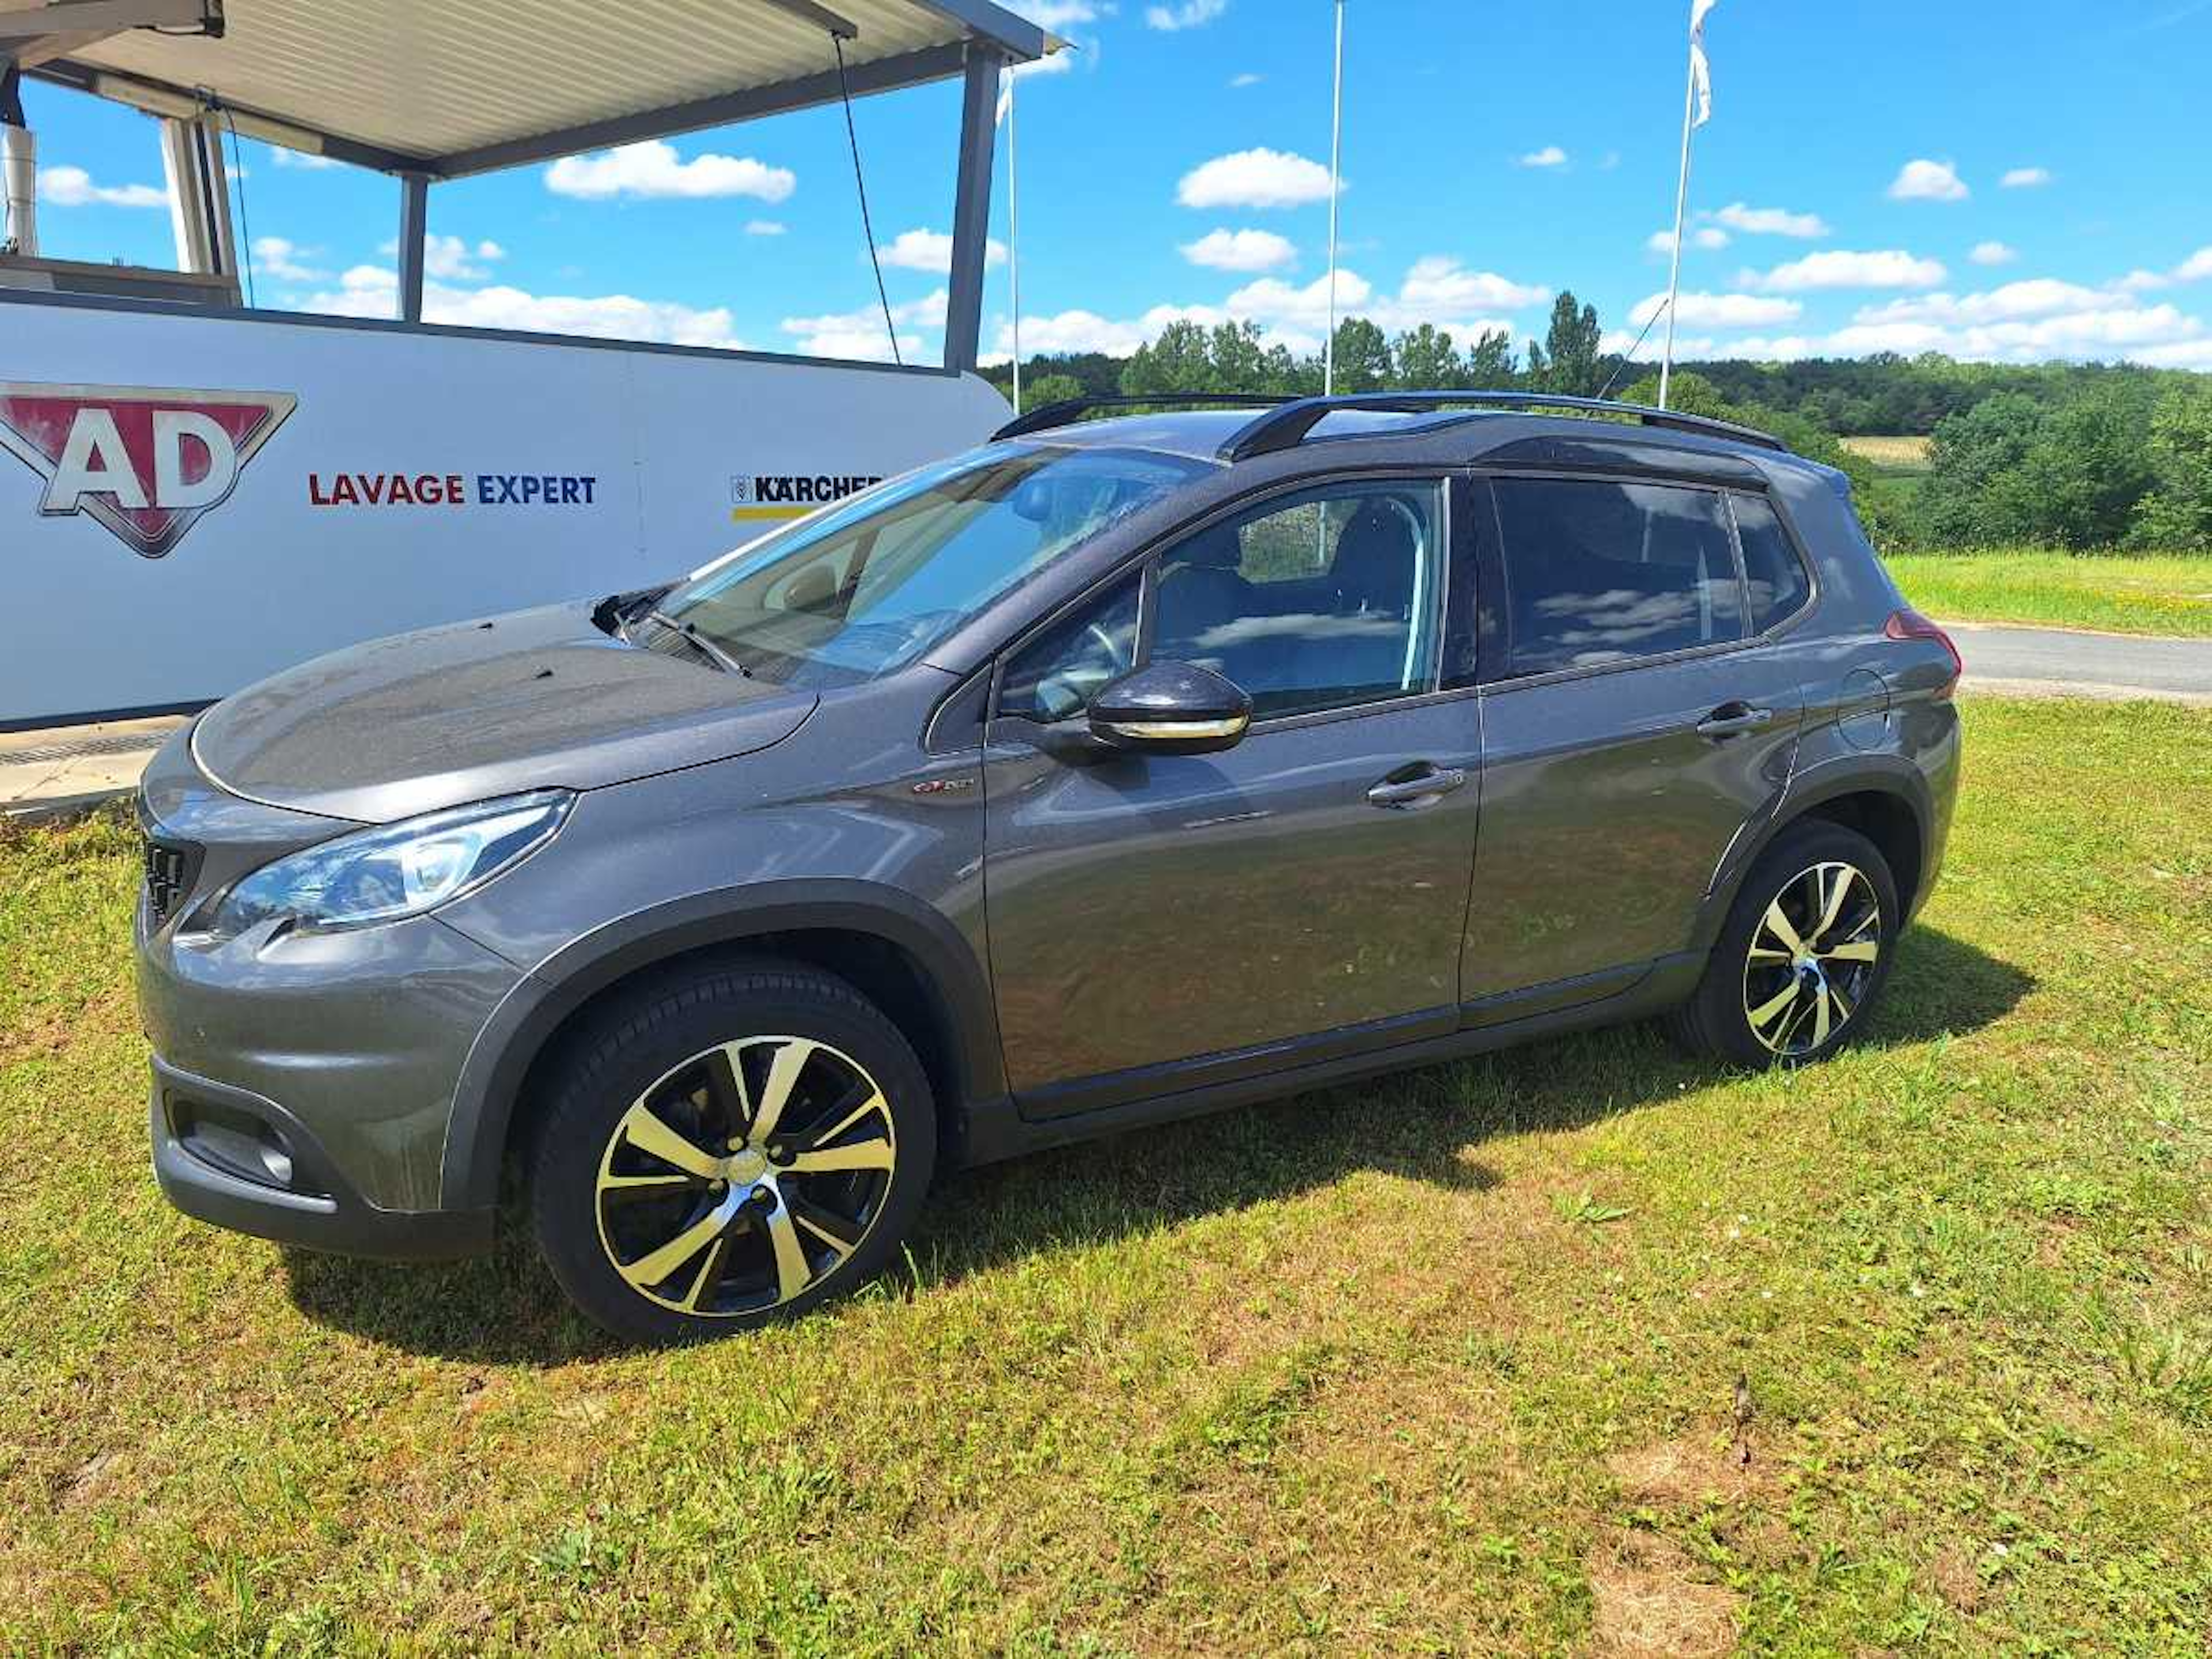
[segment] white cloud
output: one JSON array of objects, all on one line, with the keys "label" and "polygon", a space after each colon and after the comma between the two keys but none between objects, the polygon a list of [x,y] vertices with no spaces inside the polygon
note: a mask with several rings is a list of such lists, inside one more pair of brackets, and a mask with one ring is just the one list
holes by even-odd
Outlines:
[{"label": "white cloud", "polygon": [[2045,277],[2013,282],[1988,291],[1959,296],[1944,292],[1861,308],[1854,320],[1864,324],[1914,321],[1960,325],[1995,322],[2094,310],[2112,304],[2112,295],[2080,285]]},{"label": "white cloud", "polygon": [[1246,71],[1235,75],[1228,83],[1232,89],[1244,89],[1261,83],[1265,77],[1259,73]]},{"label": "white cloud", "polygon": [[[1690,292],[1680,295],[1675,313],[1678,325],[1711,328],[1762,327],[1796,320],[1803,310],[1801,303],[1793,300],[1763,297],[1751,295]],[[1659,313],[1667,303],[1664,293],[1650,295],[1631,309],[1630,320],[1639,328]]]},{"label": "white cloud", "polygon": [[1266,230],[1217,228],[1192,243],[1182,245],[1180,251],[1191,264],[1206,268],[1235,272],[1254,272],[1276,270],[1296,262],[1296,246],[1285,237]]},{"label": "white cloud", "polygon": [[1144,15],[1146,27],[1156,30],[1173,32],[1200,27],[1218,18],[1227,9],[1228,0],[1181,0],[1180,3],[1173,5],[1156,4],[1148,6]]},{"label": "white cloud", "polygon": [[2199,250],[2169,271],[2156,271],[2142,269],[2134,270],[2112,285],[2118,290],[2126,293],[2140,293],[2198,281],[2212,276],[2212,246]]},{"label": "white cloud", "polygon": [[[482,281],[490,275],[485,266],[506,257],[506,251],[500,244],[485,239],[473,246],[459,236],[429,234],[425,237],[424,267],[427,277],[446,281]],[[397,258],[397,240],[388,240],[379,245],[379,252],[387,258]]]},{"label": "white cloud", "polygon": [[[1327,331],[1328,283],[1325,275],[1303,285],[1267,276],[1238,289],[1219,305],[1156,306],[1135,319],[1111,319],[1085,309],[1022,319],[1024,353],[1096,350],[1123,356],[1153,339],[1170,324],[1183,320],[1207,327],[1227,322],[1251,322],[1260,328],[1263,343],[1306,354],[1320,349]],[[1468,343],[1490,331],[1518,332],[1515,322],[1495,314],[1549,301],[1550,289],[1516,283],[1492,272],[1468,271],[1452,258],[1431,255],[1410,267],[1395,294],[1382,292],[1353,270],[1339,270],[1337,295],[1339,317],[1363,316],[1391,334],[1430,322]],[[1011,325],[1002,325],[996,334],[995,359],[1002,362],[1012,349]]]},{"label": "white cloud", "polygon": [[285,238],[271,235],[253,240],[250,250],[256,272],[280,281],[307,283],[327,280],[328,272],[306,264],[321,250],[304,248]]},{"label": "white cloud", "polygon": [[653,139],[586,155],[562,157],[545,170],[544,183],[554,193],[586,199],[605,199],[616,197],[695,198],[744,196],[777,204],[789,198],[796,185],[793,172],[754,160],[708,153],[683,161],[672,144]]},{"label": "white cloud", "polygon": [[1258,148],[1213,158],[1186,174],[1179,183],[1176,199],[1183,206],[1199,209],[1237,208],[1261,209],[1291,207],[1328,199],[1331,192],[1328,168],[1297,154]]},{"label": "white cloud", "polygon": [[1819,239],[1832,234],[1829,225],[1815,213],[1797,213],[1778,208],[1754,208],[1738,201],[1713,212],[1711,216],[1720,224],[1747,234],[1770,234],[1803,240]]},{"label": "white cloud", "polygon": [[2179,368],[2212,371],[2212,338],[2199,338],[2195,340],[2144,348],[2130,354],[2134,360],[2158,367]]},{"label": "white cloud", "polygon": [[1072,27],[1097,22],[1103,10],[1112,11],[1112,5],[1101,6],[1091,0],[1008,0],[1009,8],[1048,32],[1060,33]]},{"label": "white cloud", "polygon": [[1517,165],[1528,168],[1548,168],[1564,166],[1569,159],[1567,154],[1561,147],[1553,144],[1522,155],[1517,161]]},{"label": "white cloud", "polygon": [[272,145],[273,159],[276,165],[283,169],[317,170],[333,168],[343,164],[331,156]]},{"label": "white cloud", "polygon": [[[507,285],[462,290],[431,282],[425,286],[424,315],[427,321],[451,325],[505,329],[742,349],[727,308],[697,309],[675,302],[643,300],[624,295],[594,296],[538,295]],[[362,264],[342,273],[337,289],[312,295],[303,309],[351,316],[390,318],[397,313],[397,277],[390,268]]]},{"label": "white cloud", "polygon": [[[865,307],[847,313],[785,318],[779,327],[793,339],[791,349],[807,356],[891,362],[890,338],[880,307]],[[891,319],[897,334],[900,356],[909,362],[922,356],[924,337],[908,329],[942,327],[949,304],[947,290],[939,288],[923,298],[891,307]]]},{"label": "white cloud", "polygon": [[1827,289],[1869,288],[1930,288],[1945,280],[1946,268],[1937,260],[1916,257],[1905,251],[1853,252],[1836,250],[1814,253],[1761,273],[1745,271],[1737,278],[1742,286],[1771,293],[1799,293]]},{"label": "white cloud", "polygon": [[2000,179],[2000,186],[2005,188],[2031,188],[2045,185],[2051,182],[2052,175],[2049,170],[2040,167],[2021,167],[2008,170]]},{"label": "white cloud", "polygon": [[[1729,246],[1730,240],[1728,233],[1716,226],[1703,225],[1686,228],[1684,234],[1685,246],[1707,250],[1715,250]],[[1650,252],[1662,255],[1671,254],[1674,244],[1674,234],[1671,228],[1662,228],[1652,233],[1644,244]]]},{"label": "white cloud", "polygon": [[64,207],[97,205],[145,209],[166,208],[169,203],[166,190],[147,185],[133,184],[110,186],[97,185],[83,168],[64,165],[39,170],[35,185],[40,199],[52,205]]},{"label": "white cloud", "polygon": [[1895,200],[1958,201],[1969,197],[1969,189],[1959,177],[1954,162],[1916,158],[1905,163],[1887,189],[1887,196]]},{"label": "white cloud", "polygon": [[754,219],[747,222],[744,229],[746,235],[758,237],[777,237],[787,234],[787,226],[780,222],[763,219]]},{"label": "white cloud", "polygon": [[2016,262],[2019,257],[2017,250],[2000,240],[1990,240],[1978,243],[1972,249],[1969,256],[1973,263],[1987,266],[1999,265]]},{"label": "white cloud", "polygon": [[489,240],[479,241],[473,249],[459,236],[432,234],[426,237],[424,266],[428,276],[443,281],[477,281],[488,276],[487,264],[504,258],[505,251],[499,244]]},{"label": "white cloud", "polygon": [[[878,247],[878,255],[884,266],[944,276],[951,270],[953,240],[950,234],[919,228],[902,232],[890,243]],[[994,239],[987,240],[986,263],[992,267],[1004,264],[1007,257],[1006,246]]]}]

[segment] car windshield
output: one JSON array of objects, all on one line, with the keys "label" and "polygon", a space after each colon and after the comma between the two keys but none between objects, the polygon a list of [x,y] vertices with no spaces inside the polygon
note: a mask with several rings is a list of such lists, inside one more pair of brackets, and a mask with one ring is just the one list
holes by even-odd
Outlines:
[{"label": "car windshield", "polygon": [[1158,453],[997,446],[902,477],[730,555],[661,598],[655,616],[672,624],[640,640],[656,649],[681,653],[690,635],[702,637],[745,672],[779,682],[827,688],[872,679],[910,662],[1012,586],[1121,519],[1208,470],[1205,463]]}]

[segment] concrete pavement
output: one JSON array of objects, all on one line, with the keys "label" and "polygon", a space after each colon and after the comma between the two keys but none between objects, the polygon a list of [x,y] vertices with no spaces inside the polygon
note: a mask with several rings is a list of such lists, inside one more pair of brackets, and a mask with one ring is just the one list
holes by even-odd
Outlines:
[{"label": "concrete pavement", "polygon": [[62,816],[133,790],[154,751],[182,721],[178,716],[0,734],[0,819],[22,821]]}]

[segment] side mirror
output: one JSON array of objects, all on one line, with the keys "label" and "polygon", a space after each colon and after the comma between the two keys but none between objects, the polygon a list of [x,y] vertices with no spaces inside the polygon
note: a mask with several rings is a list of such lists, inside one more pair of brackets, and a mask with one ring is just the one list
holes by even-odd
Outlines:
[{"label": "side mirror", "polygon": [[1160,660],[1111,682],[1094,696],[1089,709],[1089,729],[1097,741],[1121,751],[1170,755],[1200,755],[1228,750],[1242,740],[1251,720],[1250,696],[1231,681],[1200,665]]}]

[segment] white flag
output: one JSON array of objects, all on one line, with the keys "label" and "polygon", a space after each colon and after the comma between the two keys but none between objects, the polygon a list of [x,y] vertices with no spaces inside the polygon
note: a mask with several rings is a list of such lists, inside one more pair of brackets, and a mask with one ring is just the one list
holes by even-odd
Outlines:
[{"label": "white flag", "polygon": [[[1012,107],[1014,77],[1011,68],[1001,69],[1000,79],[1000,84],[994,115],[994,125],[1003,125]],[[1713,0],[1703,0],[1704,3],[1710,5]]]},{"label": "white flag", "polygon": [[1709,121],[1711,112],[1711,91],[1709,64],[1702,44],[1702,28],[1705,19],[1717,0],[1692,0],[1691,27],[1691,72],[1697,98],[1697,110],[1692,126],[1702,126]]}]

